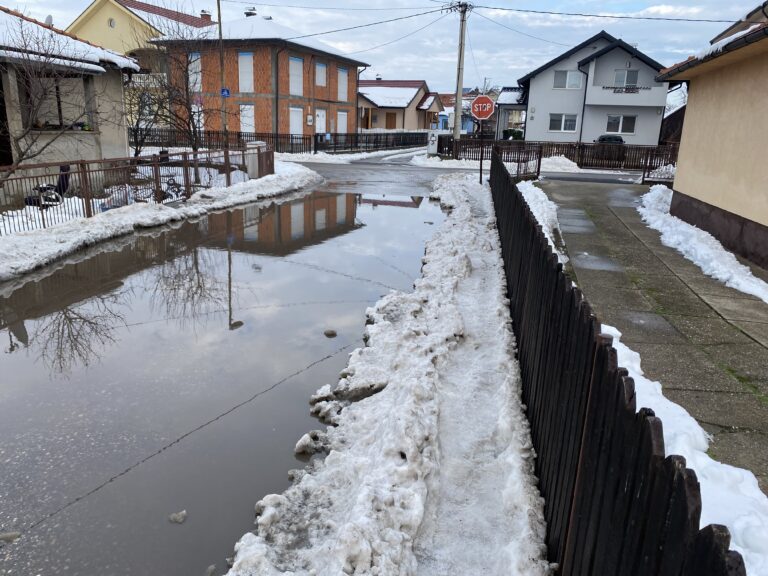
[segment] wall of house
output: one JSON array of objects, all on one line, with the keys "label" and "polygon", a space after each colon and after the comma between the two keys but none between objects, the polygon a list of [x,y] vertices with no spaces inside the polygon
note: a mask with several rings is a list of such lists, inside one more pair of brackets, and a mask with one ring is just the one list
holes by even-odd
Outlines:
[{"label": "wall of house", "polygon": [[[88,16],[66,30],[81,38],[98,45],[122,53],[126,53],[145,46],[146,39],[153,37],[152,28],[120,7],[111,2],[101,2]],[[109,26],[109,19],[114,19],[115,24],[114,28]]]},{"label": "wall of house", "polygon": [[[599,38],[592,45],[588,46],[540,73],[530,80],[528,115],[526,123],[526,140],[539,141],[570,142],[578,141],[579,129],[582,119],[582,110],[586,86],[586,77],[582,76],[582,84],[580,89],[554,89],[555,70],[577,70],[579,61],[587,57],[595,51],[604,47],[609,43],[605,40]],[[575,132],[554,132],[549,130],[550,113],[577,114],[577,124]]]},{"label": "wall of house", "polygon": [[[341,60],[298,50],[285,50],[253,43],[244,43],[228,47],[225,51],[225,86],[230,89],[231,97],[226,100],[228,128],[237,131],[240,127],[240,105],[255,105],[256,132],[272,132],[276,129],[279,133],[288,134],[290,127],[290,108],[303,108],[303,135],[315,134],[314,120],[317,109],[326,110],[326,131],[335,130],[339,111],[347,111],[347,132],[355,132],[357,128],[356,100],[357,88],[357,68]],[[220,109],[221,103],[219,92],[219,50],[206,50],[201,56],[203,100],[205,109],[205,128],[212,130],[222,130]],[[254,92],[246,93],[239,90],[238,56],[240,52],[253,52],[253,69]],[[290,95],[289,61],[292,56],[303,59],[303,95]],[[346,68],[348,73],[347,101],[338,101],[338,68]],[[326,86],[316,86],[315,69],[316,62],[326,63]],[[276,57],[278,63],[277,76],[279,94],[276,120],[273,61]],[[314,117],[311,126],[307,121],[307,116]]]},{"label": "wall of house", "polygon": [[94,91],[97,109],[97,129],[100,134],[102,158],[124,158],[129,156],[126,117],[124,105],[123,76],[119,70],[110,70],[105,74],[94,78]]},{"label": "wall of house", "polygon": [[692,78],[689,87],[689,94],[674,186],[675,191],[768,227],[768,173],[765,169],[764,127],[765,123],[765,96],[768,92],[768,40],[743,49],[752,51],[752,57],[735,62]]},{"label": "wall of house", "polygon": [[622,133],[621,136],[627,144],[638,145],[657,145],[662,121],[663,120],[662,107],[604,106],[585,106],[582,141],[588,143],[607,133],[608,114],[616,114],[636,116],[635,134]]},{"label": "wall of house", "polygon": [[[640,60],[634,57],[622,49],[617,48],[598,58],[595,62],[594,74],[591,80],[592,85],[597,86],[614,86],[615,76],[615,71],[621,69],[627,69],[638,70],[638,86],[655,87],[661,87],[662,83],[655,82],[656,71]],[[627,65],[628,61],[630,65],[628,69]],[[663,106],[665,102],[660,103]]]},{"label": "wall of house", "polygon": [[404,109],[400,108],[373,108],[371,112],[372,118],[371,129],[386,129],[386,117],[387,113],[393,113],[396,115],[395,130],[403,130],[403,121]]}]

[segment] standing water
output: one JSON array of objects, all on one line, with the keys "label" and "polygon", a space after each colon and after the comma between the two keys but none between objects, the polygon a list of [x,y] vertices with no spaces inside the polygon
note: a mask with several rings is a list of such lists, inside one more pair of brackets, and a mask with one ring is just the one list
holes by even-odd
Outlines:
[{"label": "standing water", "polygon": [[[303,433],[320,425],[309,416],[308,397],[321,385],[335,382],[351,351],[362,343],[365,309],[391,289],[409,290],[419,273],[425,241],[442,218],[439,207],[420,197],[427,191],[405,176],[404,182],[334,183],[301,198],[283,202],[255,204],[167,228],[123,238],[35,273],[23,281],[0,286],[0,477],[0,575],[196,575],[224,573],[234,542],[253,525],[253,504],[263,496],[288,487],[288,471],[304,465],[293,456],[293,446]],[[184,522],[170,522],[169,515],[186,510]]]}]

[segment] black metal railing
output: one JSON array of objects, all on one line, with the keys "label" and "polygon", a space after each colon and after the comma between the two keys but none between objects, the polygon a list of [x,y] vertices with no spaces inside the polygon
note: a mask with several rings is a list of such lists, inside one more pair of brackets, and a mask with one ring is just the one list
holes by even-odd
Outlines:
[{"label": "black metal railing", "polygon": [[548,558],[559,566],[558,573],[565,576],[584,574],[604,576],[647,575],[704,576],[745,576],[743,560],[739,553],[729,550],[730,535],[724,526],[708,526],[699,531],[701,501],[698,481],[681,456],[665,456],[661,421],[648,408],[636,409],[634,380],[618,364],[611,337],[601,334],[601,325],[580,290],[572,284],[551,248],[498,152],[492,154],[491,184],[522,378],[522,396],[530,423],[540,490],[545,500]]}]

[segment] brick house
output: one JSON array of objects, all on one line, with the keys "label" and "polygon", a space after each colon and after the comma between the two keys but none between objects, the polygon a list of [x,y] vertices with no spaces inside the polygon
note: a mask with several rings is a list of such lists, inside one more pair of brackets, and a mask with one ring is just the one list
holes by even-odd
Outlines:
[{"label": "brick house", "polygon": [[[300,33],[278,24],[269,17],[260,17],[250,10],[244,19],[222,24],[224,55],[224,83],[231,93],[226,100],[227,121],[229,130],[248,132],[275,132],[283,134],[307,135],[329,132],[351,133],[357,131],[356,101],[357,97],[358,67],[367,65],[344,55],[332,47],[312,38],[302,38]],[[222,129],[218,38],[216,26],[199,30],[195,36],[182,39],[166,38],[155,41],[167,47],[170,54],[189,54],[187,71],[169,70],[172,78],[188,78],[200,106],[199,123],[207,130]],[[170,57],[169,63],[182,62],[182,58]]]}]

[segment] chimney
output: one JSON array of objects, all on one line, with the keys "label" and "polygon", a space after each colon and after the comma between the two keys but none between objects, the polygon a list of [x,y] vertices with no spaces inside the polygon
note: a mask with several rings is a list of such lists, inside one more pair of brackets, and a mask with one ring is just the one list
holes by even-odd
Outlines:
[{"label": "chimney", "polygon": [[211,22],[212,20],[211,14],[209,11],[205,10],[201,10],[200,14],[200,18],[207,22]]},{"label": "chimney", "polygon": [[246,17],[256,16],[257,15],[257,11],[255,7],[249,7],[251,8],[246,8],[244,13]]},{"label": "chimney", "polygon": [[381,74],[377,74],[376,76],[376,80],[381,82],[382,78]]}]

